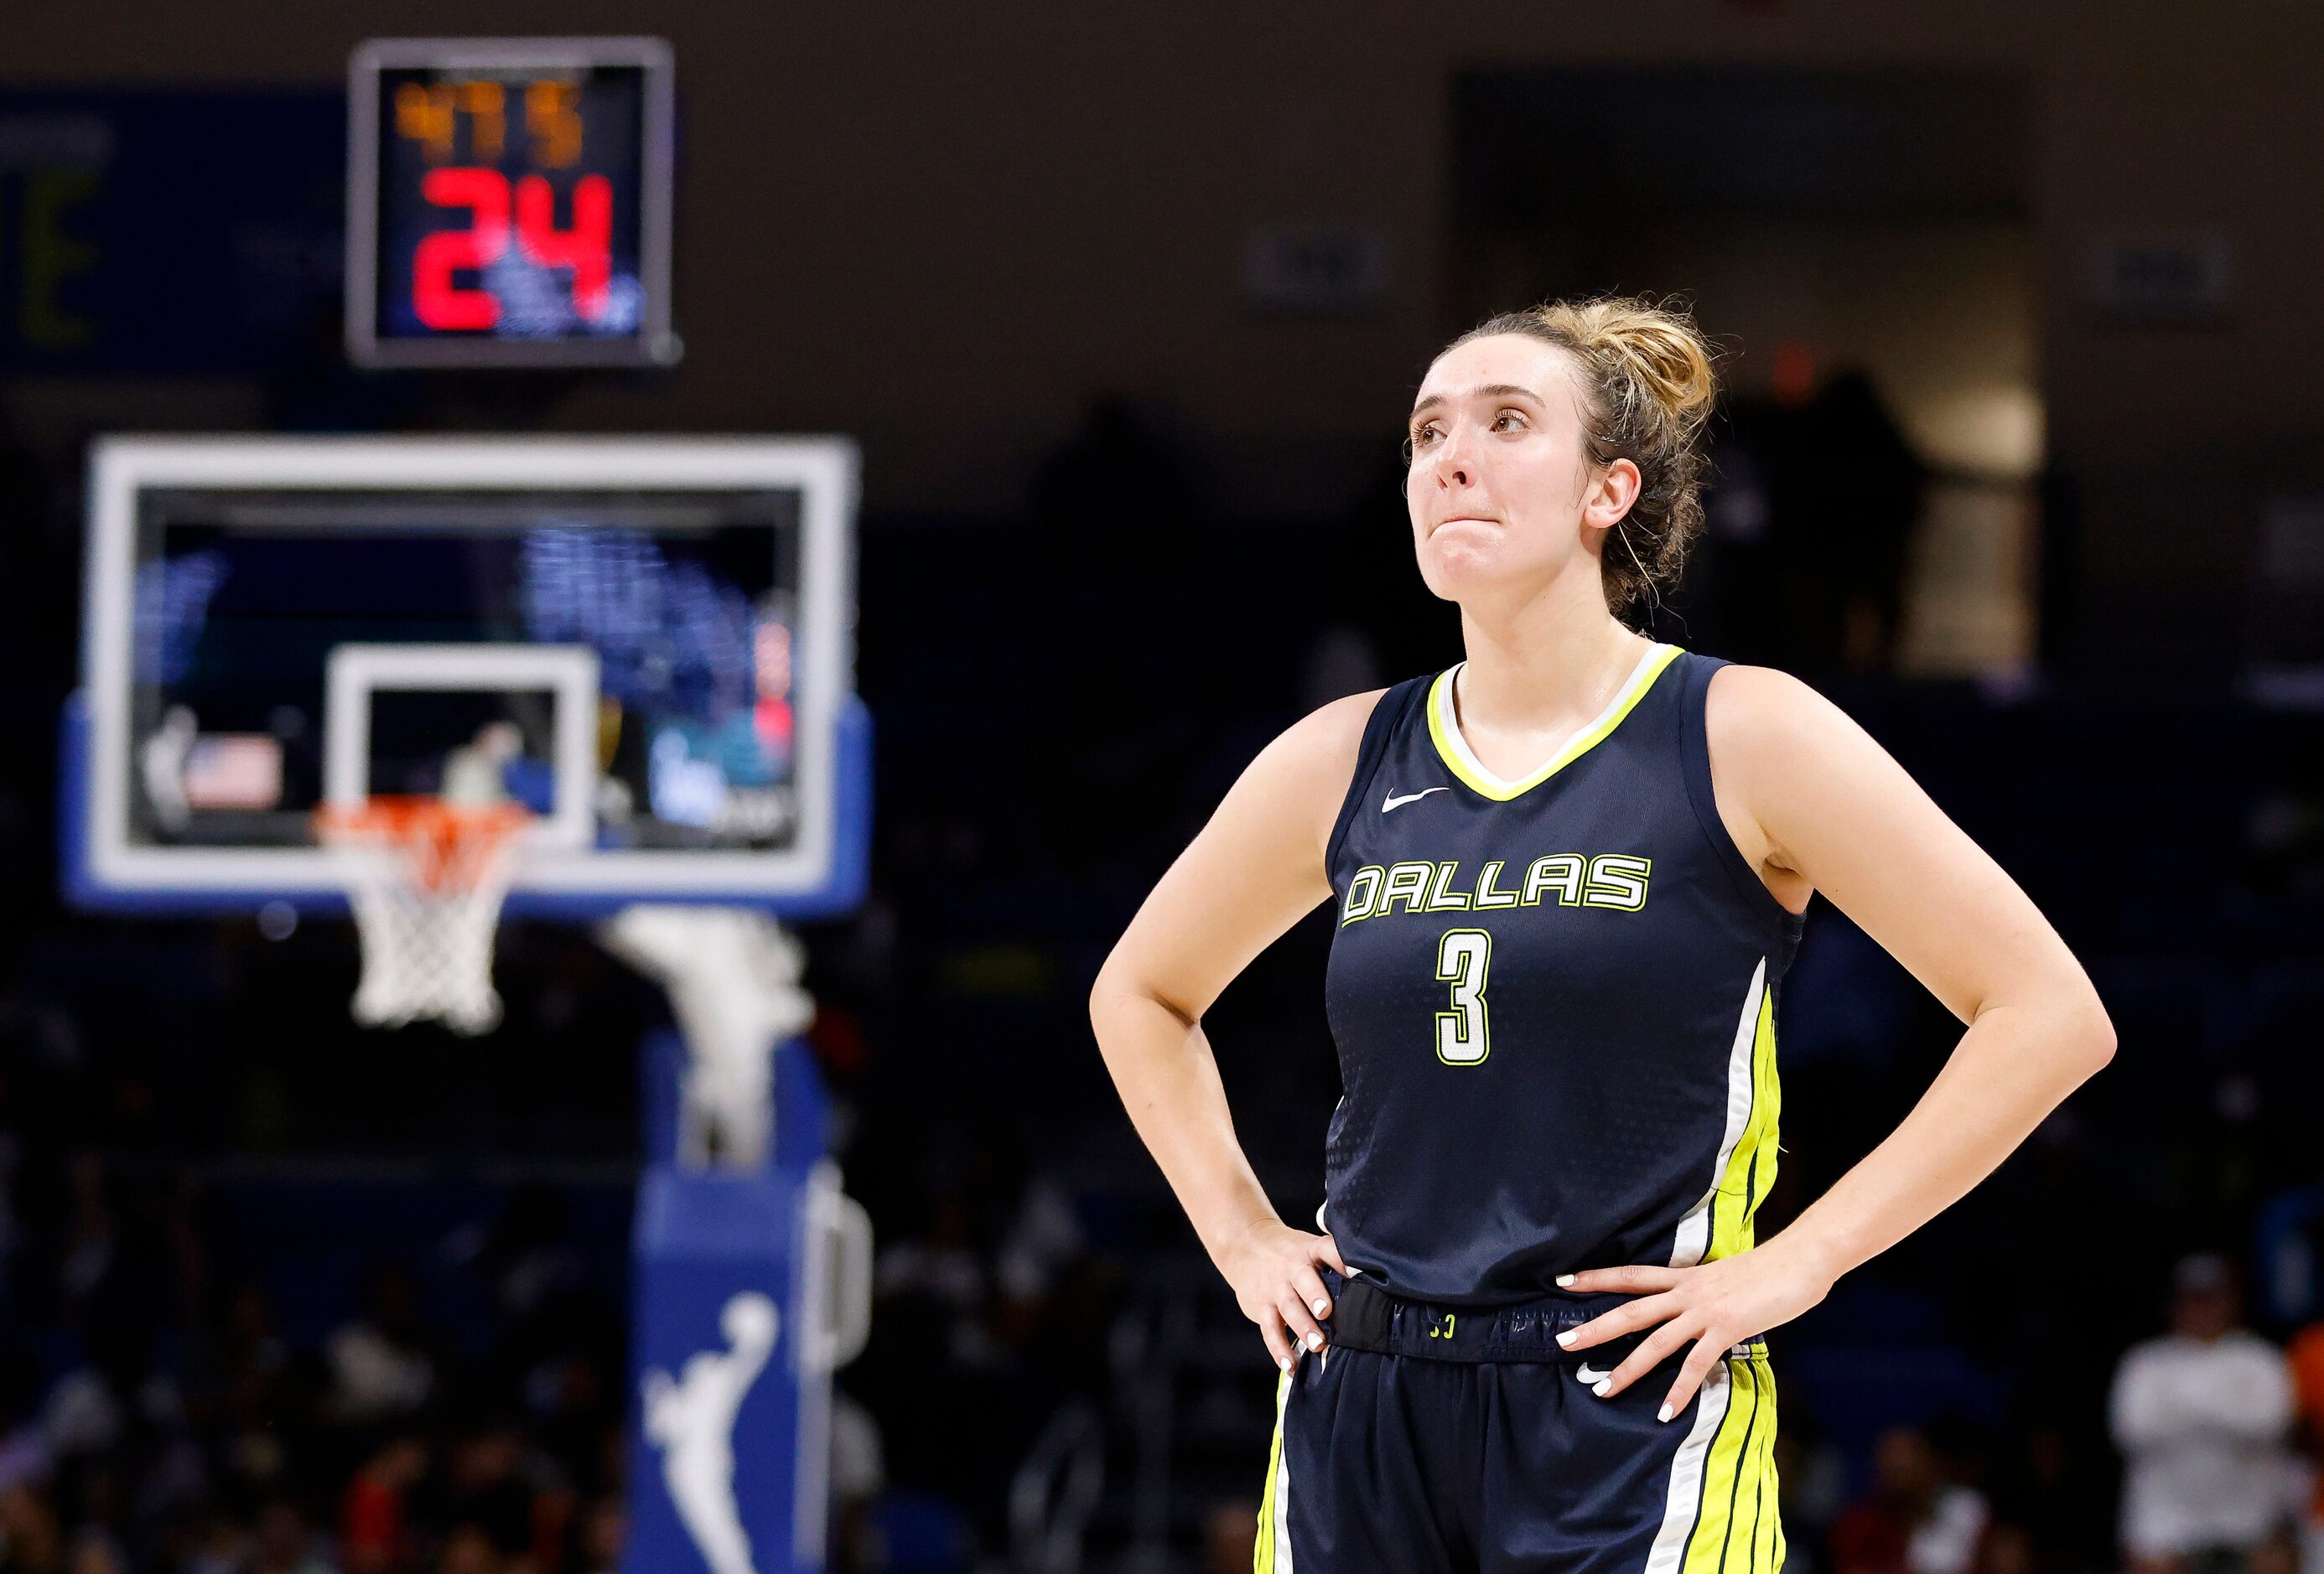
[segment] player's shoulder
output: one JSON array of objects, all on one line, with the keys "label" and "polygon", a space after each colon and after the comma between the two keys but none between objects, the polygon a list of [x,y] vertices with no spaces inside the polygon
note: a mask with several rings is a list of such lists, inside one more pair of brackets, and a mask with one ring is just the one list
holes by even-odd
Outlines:
[{"label": "player's shoulder", "polygon": [[1309,847],[1320,860],[1359,763],[1367,719],[1387,689],[1372,689],[1342,697],[1315,708],[1276,735],[1254,757],[1228,792],[1211,825],[1255,832],[1263,845]]},{"label": "player's shoulder", "polygon": [[1347,788],[1359,760],[1367,723],[1388,688],[1374,688],[1346,695],[1316,707],[1282,731],[1263,748],[1246,773],[1246,779],[1256,787],[1294,802],[1311,804],[1327,799],[1334,806]]},{"label": "player's shoulder", "polygon": [[1711,712],[1726,711],[1748,719],[1778,715],[1794,707],[1812,703],[1827,704],[1811,686],[1791,674],[1774,667],[1720,659],[1708,679],[1707,704]]},{"label": "player's shoulder", "polygon": [[1342,748],[1351,750],[1359,747],[1370,720],[1381,700],[1391,691],[1387,686],[1353,693],[1318,706],[1285,731],[1284,738],[1297,738],[1301,746],[1336,750]]},{"label": "player's shoulder", "polygon": [[1837,731],[1854,732],[1856,724],[1832,702],[1806,682],[1778,668],[1727,661],[1711,672],[1705,690],[1703,723],[1713,758],[1747,759],[1766,751],[1787,752],[1831,736]]},{"label": "player's shoulder", "polygon": [[1280,732],[1268,748],[1292,763],[1312,768],[1354,767],[1368,723],[1379,702],[1389,691],[1386,688],[1374,688],[1342,696],[1315,708]]}]

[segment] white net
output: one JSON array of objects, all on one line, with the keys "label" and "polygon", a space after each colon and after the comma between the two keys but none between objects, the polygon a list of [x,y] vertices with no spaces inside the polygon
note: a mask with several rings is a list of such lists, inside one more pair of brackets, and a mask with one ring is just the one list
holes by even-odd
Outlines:
[{"label": "white net", "polygon": [[492,980],[493,946],[500,914],[513,872],[514,837],[530,816],[515,805],[460,806],[432,798],[373,798],[360,807],[326,810],[317,821],[320,840],[335,852],[360,935],[363,957],[360,981],[351,1007],[355,1019],[369,1026],[392,1027],[432,1018],[466,1036],[484,1033],[499,1023],[502,1007]]}]

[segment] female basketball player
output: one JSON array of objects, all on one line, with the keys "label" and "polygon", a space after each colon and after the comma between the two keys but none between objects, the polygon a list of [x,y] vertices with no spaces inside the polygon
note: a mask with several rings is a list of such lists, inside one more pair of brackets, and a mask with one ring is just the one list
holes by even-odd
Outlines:
[{"label": "female basketball player", "polygon": [[[1497,318],[1453,343],[1429,368],[1410,416],[1406,500],[1422,577],[1461,608],[1466,660],[1446,671],[1324,705],[1264,749],[1148,897],[1103,969],[1092,998],[1097,1038],[1135,1124],[1284,1374],[1258,1550],[1260,1570],[1583,1570],[1602,1574],[1770,1574],[1784,1560],[1772,1467],[1775,1391],[1760,1335],[1817,1304],[1837,1279],[1960,1198],[2113,1052],[2112,1028],[2085,974],[2025,896],[1848,717],[1796,680],[1658,645],[1617,618],[1673,574],[1699,520],[1700,435],[1715,391],[1708,348],[1683,313],[1608,299]],[[1776,1169],[1775,1000],[1811,893],[1820,889],[1968,1024],[1955,1053],[1909,1118],[1787,1228],[1757,1242],[1751,1219]],[[1325,997],[1346,1091],[1331,1126],[1319,1235],[1277,1218],[1237,1141],[1200,1018],[1225,985],[1265,946],[1323,899],[1337,904]]]}]

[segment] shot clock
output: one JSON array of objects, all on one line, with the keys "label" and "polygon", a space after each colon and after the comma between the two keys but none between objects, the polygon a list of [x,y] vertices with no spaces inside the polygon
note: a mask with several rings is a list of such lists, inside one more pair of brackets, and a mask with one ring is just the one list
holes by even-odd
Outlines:
[{"label": "shot clock", "polygon": [[544,40],[373,40],[356,50],[351,68],[346,291],[347,348],[359,364],[387,366],[556,366],[669,364],[680,352],[669,322],[672,133],[671,60],[667,44],[652,38]]}]

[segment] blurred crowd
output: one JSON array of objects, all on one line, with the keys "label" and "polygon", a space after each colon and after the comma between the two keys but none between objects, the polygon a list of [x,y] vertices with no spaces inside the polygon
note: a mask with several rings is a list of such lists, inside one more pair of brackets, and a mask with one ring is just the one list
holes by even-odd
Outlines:
[{"label": "blurred crowd", "polygon": [[[30,747],[1,755],[0,1182],[0,1574],[600,1574],[620,1557],[627,1182],[639,1159],[635,1050],[663,1003],[581,935],[514,924],[501,948],[507,1023],[482,1045],[348,1025],[354,949],[340,927],[104,921],[63,913],[53,896],[54,760]],[[1977,1193],[1775,1336],[1789,1552],[1801,1574],[2320,1574],[2315,1468],[2324,1439],[2324,1208],[2314,1112],[2323,1101],[2324,802],[2312,774],[2318,720],[2189,694],[2126,702],[2085,685],[1895,683],[1886,673],[1918,469],[1866,387],[1837,387],[1821,410],[1738,411],[1696,580],[1658,614],[1663,638],[1798,669],[1846,704],[2021,881],[2089,963],[2122,1036],[2116,1063]],[[1047,469],[1019,519],[865,520],[860,684],[880,724],[873,897],[861,916],[809,934],[814,1050],[834,1092],[847,1187],[872,1209],[881,1244],[872,1343],[844,1376],[835,1475],[840,1568],[1000,1568],[1023,1466],[1075,1405],[1098,1416],[1105,1493],[1085,1528],[1092,1567],[1132,1540],[1131,1327],[1173,1293],[1220,1294],[1107,1083],[1083,1014],[1088,980],[1145,890],[1258,747],[1309,704],[1456,658],[1453,617],[1416,584],[1388,456],[1371,504],[1325,527],[1226,518],[1159,416],[1113,400]],[[1894,1125],[1960,1029],[1848,921],[1819,903],[1782,1007],[1786,1164],[1766,1218],[1775,1228]],[[1207,1018],[1240,1131],[1286,1219],[1312,1218],[1337,1076],[1318,1005],[1326,929],[1305,925],[1250,970]],[[18,738],[49,738],[73,668],[74,472],[0,436],[0,651],[23,677],[0,699]],[[1184,1385],[1172,1538],[1187,1567],[1248,1568],[1272,1378],[1253,1333],[1213,1385]],[[1836,499],[1800,467],[1844,440],[1883,503],[1879,538],[1833,557]],[[1787,584],[1788,616],[1753,589]]]},{"label": "blurred crowd", "polygon": [[[2324,1450],[2324,1390],[2313,1370],[2299,1371],[2283,1349],[2245,1326],[2234,1268],[2225,1258],[2209,1253],[2187,1256],[2172,1274],[2168,1332],[2137,1343],[2122,1357],[2112,1385],[2107,1421],[2122,1464],[2116,1552],[2130,1574],[2196,1574],[2200,1570],[2292,1574],[2314,1559],[2324,1519],[2316,1510]],[[2046,1443],[2005,1470],[1941,1426],[1892,1428],[1877,1441],[1868,1488],[1831,1521],[1824,1539],[1832,1574],[2024,1574],[2035,1569],[2110,1563],[2092,1542],[2079,1557],[2060,1487],[2063,1462]],[[2312,1351],[2324,1338],[2324,1322],[2299,1334],[2293,1348]]]},{"label": "blurred crowd", "polygon": [[[300,1332],[284,1326],[270,1281],[308,1303],[300,1274],[332,1275],[329,1257],[282,1262],[266,1214],[291,1205],[292,1180],[213,1189],[191,1173],[95,1148],[73,1148],[55,1168],[11,1096],[5,1215],[5,1386],[0,1395],[0,1569],[25,1574],[124,1574],[150,1569],[196,1574],[599,1574],[616,1566],[622,1535],[622,1334],[615,1310],[568,1247],[563,1202],[549,1192],[515,1192],[487,1220],[450,1231],[419,1262],[438,1278],[462,1282],[491,1313],[456,1338],[427,1312],[420,1275],[395,1257],[368,1256],[342,1315]],[[11,1043],[5,1085],[12,1096],[23,1086],[21,1042]],[[360,1239],[369,1224],[358,1212],[339,1225]]]}]

